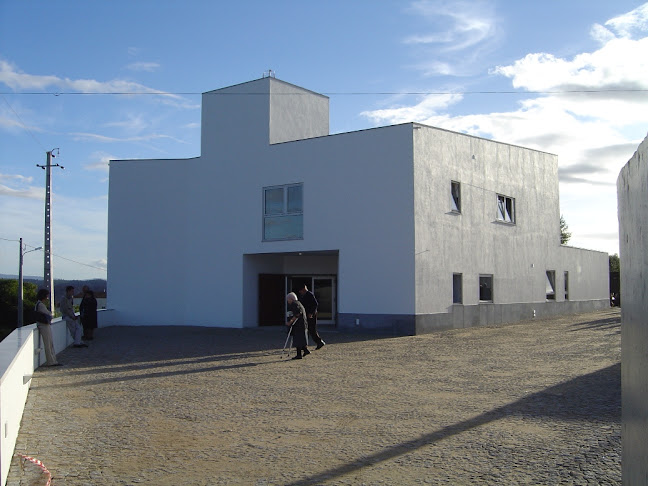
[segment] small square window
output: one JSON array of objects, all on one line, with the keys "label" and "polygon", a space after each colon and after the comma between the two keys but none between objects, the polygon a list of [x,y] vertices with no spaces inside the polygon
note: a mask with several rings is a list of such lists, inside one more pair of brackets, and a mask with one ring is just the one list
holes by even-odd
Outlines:
[{"label": "small square window", "polygon": [[515,212],[515,198],[497,194],[497,220],[509,223],[516,223]]},{"label": "small square window", "polygon": [[462,291],[462,274],[458,273],[453,273],[453,304],[463,304]]},{"label": "small square window", "polygon": [[551,270],[546,270],[546,300],[556,300],[555,283],[555,271]]},{"label": "small square window", "polygon": [[455,181],[451,181],[451,211],[461,213],[461,188],[460,183]]},{"label": "small square window", "polygon": [[479,300],[482,302],[493,302],[493,275],[479,275]]}]

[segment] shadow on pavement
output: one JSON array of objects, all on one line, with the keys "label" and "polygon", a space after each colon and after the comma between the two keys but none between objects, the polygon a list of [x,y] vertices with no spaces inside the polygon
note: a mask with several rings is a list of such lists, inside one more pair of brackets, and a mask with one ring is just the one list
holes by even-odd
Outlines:
[{"label": "shadow on pavement", "polygon": [[293,483],[286,486],[300,486],[313,485],[360,470],[411,452],[417,449],[434,444],[444,439],[503,418],[512,416],[531,417],[549,416],[566,421],[576,420],[596,422],[621,423],[621,380],[620,363],[600,370],[551,387],[477,416],[434,431],[407,442],[399,444],[372,455],[362,457],[343,465]]}]

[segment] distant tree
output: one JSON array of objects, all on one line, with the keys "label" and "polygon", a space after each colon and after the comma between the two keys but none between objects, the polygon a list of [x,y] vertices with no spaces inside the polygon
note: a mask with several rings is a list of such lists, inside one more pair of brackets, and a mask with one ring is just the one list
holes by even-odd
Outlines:
[{"label": "distant tree", "polygon": [[568,226],[563,216],[561,214],[560,219],[561,245],[567,244],[570,239],[572,235],[572,233],[568,231]]},{"label": "distant tree", "polygon": [[[8,279],[0,279],[0,340],[16,328],[18,319],[18,280]],[[25,311],[31,308],[35,305],[36,301],[37,285],[25,282],[23,286],[23,310]]]},{"label": "distant tree", "polygon": [[620,259],[619,255],[615,253],[616,254],[610,255],[609,256],[609,271],[612,272],[620,272]]}]

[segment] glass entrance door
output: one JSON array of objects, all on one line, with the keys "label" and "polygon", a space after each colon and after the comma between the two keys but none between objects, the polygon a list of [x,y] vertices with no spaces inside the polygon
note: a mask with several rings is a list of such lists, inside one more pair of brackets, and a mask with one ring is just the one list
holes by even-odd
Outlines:
[{"label": "glass entrance door", "polygon": [[313,293],[318,301],[318,324],[328,325],[335,324],[336,314],[336,276],[309,276],[296,275],[287,277],[287,289],[296,293],[305,283]]},{"label": "glass entrance door", "polygon": [[322,324],[335,324],[335,281],[333,277],[313,277],[313,292],[318,302],[318,322]]}]

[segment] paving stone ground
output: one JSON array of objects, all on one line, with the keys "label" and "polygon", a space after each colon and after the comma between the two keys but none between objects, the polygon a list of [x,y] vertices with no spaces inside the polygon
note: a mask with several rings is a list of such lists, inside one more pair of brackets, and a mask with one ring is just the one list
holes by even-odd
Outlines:
[{"label": "paving stone ground", "polygon": [[[98,330],[88,349],[69,348],[58,356],[64,367],[36,370],[15,451],[40,459],[53,474],[53,485],[289,485],[528,484],[621,485],[620,311],[612,309],[593,313],[542,319],[512,325],[463,329],[411,337],[381,338],[322,332],[328,345],[301,360],[281,359],[285,336],[279,328],[239,330],[175,327],[115,327]],[[45,480],[38,467],[14,457],[7,486],[43,485]]]}]

